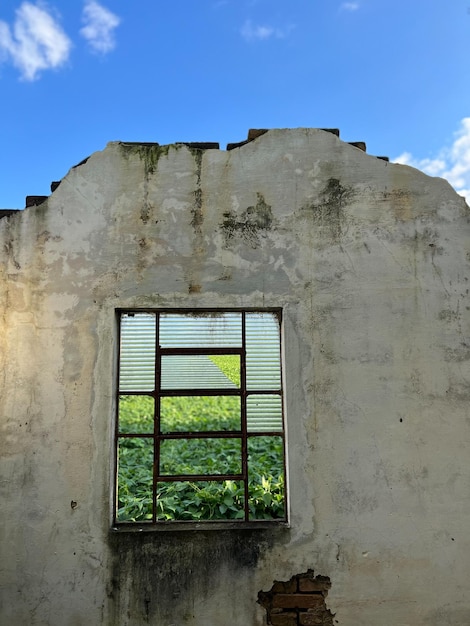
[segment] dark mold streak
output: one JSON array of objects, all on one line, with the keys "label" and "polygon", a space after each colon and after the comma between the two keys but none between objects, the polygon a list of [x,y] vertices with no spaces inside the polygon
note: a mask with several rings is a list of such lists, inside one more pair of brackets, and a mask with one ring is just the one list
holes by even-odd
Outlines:
[{"label": "dark mold streak", "polygon": [[312,213],[314,223],[319,227],[328,231],[334,242],[338,242],[341,238],[345,220],[344,207],[353,199],[355,192],[353,188],[344,186],[338,179],[330,177],[321,193],[321,201],[318,203],[313,203],[304,207],[307,210]]},{"label": "dark mold streak", "polygon": [[124,605],[131,613],[135,624],[140,618],[145,623],[157,623],[159,619],[172,619],[174,623],[182,623],[184,615],[193,611],[195,600],[207,597],[220,582],[220,578],[230,572],[234,580],[250,580],[248,573],[256,568],[260,557],[278,540],[284,529],[262,530],[197,531],[154,533],[110,533],[109,538],[110,548],[113,555],[113,572],[107,595],[113,603],[113,610],[116,616],[120,615]]},{"label": "dark mold streak", "polygon": [[241,214],[239,220],[233,211],[228,211],[224,212],[224,219],[220,227],[223,233],[226,247],[230,245],[235,238],[239,238],[243,240],[253,248],[257,248],[260,244],[260,236],[264,235],[272,228],[273,218],[271,206],[266,203],[264,197],[261,193],[257,193],[257,200],[256,205],[247,207]]}]

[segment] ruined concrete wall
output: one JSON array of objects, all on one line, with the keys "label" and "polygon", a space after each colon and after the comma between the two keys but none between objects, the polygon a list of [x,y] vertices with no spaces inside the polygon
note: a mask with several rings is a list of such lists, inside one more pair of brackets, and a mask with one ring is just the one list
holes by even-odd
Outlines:
[{"label": "ruined concrete wall", "polygon": [[[407,167],[379,161],[321,130],[272,131],[231,152],[174,146],[162,148],[114,143],[69,173],[46,203],[0,220],[1,298],[4,306],[0,322],[1,588],[0,622],[22,626],[140,625],[259,626],[266,623],[266,610],[257,603],[258,593],[310,570],[332,581],[325,604],[340,626],[404,624],[460,626],[470,622],[470,535],[470,462],[469,222],[467,205],[446,183]],[[163,307],[283,307],[290,514],[290,529],[119,534],[110,530],[116,333],[114,310],[118,307]]]}]

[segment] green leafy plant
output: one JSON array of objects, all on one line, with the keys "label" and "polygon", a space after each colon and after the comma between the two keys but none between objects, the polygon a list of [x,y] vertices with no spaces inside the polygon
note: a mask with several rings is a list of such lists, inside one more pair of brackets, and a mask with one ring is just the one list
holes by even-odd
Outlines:
[{"label": "green leafy plant", "polygon": [[[242,481],[225,480],[221,481],[182,480],[174,482],[157,482],[157,519],[161,521],[182,520],[235,520],[244,518],[244,485]],[[282,519],[284,515],[284,476],[282,438],[274,436],[254,436],[248,438],[248,465],[249,469],[248,492],[249,518],[254,520]],[[153,482],[153,438],[128,436],[119,440],[118,477],[118,521],[147,521],[153,518],[152,486]],[[162,442],[161,449],[160,474],[177,474],[241,473],[241,440],[237,438],[214,438],[207,439],[169,439]],[[232,396],[162,397],[162,410],[161,427],[164,432],[187,432],[240,430],[240,398]],[[140,435],[154,433],[154,399],[148,396],[121,396],[119,410],[119,427],[121,433]]]}]

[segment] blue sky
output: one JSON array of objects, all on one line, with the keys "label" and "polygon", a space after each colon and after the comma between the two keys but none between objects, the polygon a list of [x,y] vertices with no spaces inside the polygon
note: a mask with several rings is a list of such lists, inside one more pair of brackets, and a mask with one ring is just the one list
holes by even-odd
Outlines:
[{"label": "blue sky", "polygon": [[105,0],[54,0],[42,1],[0,0],[0,208],[23,208],[25,195],[48,195],[50,182],[62,178],[72,166],[113,140],[171,143],[177,141],[219,141],[223,149],[228,142],[243,141],[249,128],[337,127],[345,141],[366,141],[370,154],[385,155],[447,178],[464,195],[470,192],[470,0],[284,0]]}]

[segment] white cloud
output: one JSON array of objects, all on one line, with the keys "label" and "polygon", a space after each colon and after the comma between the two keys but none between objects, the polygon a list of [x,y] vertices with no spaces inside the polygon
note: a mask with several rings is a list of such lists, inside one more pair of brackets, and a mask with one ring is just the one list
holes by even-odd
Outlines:
[{"label": "white cloud", "polygon": [[290,32],[294,27],[291,25],[284,29],[277,28],[266,25],[254,25],[251,20],[247,19],[240,30],[242,37],[247,41],[262,40],[266,40],[272,37],[279,39],[282,39],[288,36]]},{"label": "white cloud", "polygon": [[417,168],[432,176],[438,176],[447,179],[460,195],[465,197],[470,205],[470,117],[462,119],[459,130],[455,133],[455,137],[453,142],[450,147],[446,147],[440,150],[438,154],[433,158],[416,158],[408,152],[404,152],[393,160],[393,162],[412,166]]},{"label": "white cloud", "polygon": [[16,17],[12,30],[6,22],[0,21],[0,54],[4,60],[11,59],[12,63],[19,69],[22,78],[29,81],[34,81],[42,70],[60,67],[68,60],[72,44],[70,40],[44,4],[40,6],[24,1],[16,11]]},{"label": "white cloud", "polygon": [[80,34],[86,39],[93,50],[97,52],[105,54],[111,51],[115,46],[114,31],[120,22],[120,18],[94,0],[87,0],[84,7],[82,19],[85,25],[80,31]]},{"label": "white cloud", "polygon": [[361,5],[357,2],[343,2],[340,7],[341,10],[352,12],[357,11]]}]

